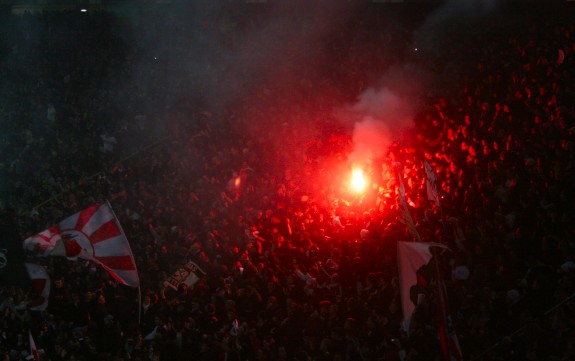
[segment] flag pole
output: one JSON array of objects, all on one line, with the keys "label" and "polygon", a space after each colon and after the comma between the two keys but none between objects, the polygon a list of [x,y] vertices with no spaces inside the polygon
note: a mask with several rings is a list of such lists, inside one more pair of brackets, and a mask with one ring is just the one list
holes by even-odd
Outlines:
[{"label": "flag pole", "polygon": [[[141,322],[141,312],[142,306],[141,308],[142,303],[141,288],[138,269],[131,248],[129,240],[127,244],[130,251],[130,256],[134,265],[138,279],[137,290],[138,288],[138,324],[142,323]],[[119,220],[116,215],[109,201],[106,199],[106,203],[110,210],[123,236],[127,241],[128,239]]]},{"label": "flag pole", "polygon": [[[81,181],[91,180],[98,176],[107,173],[104,171],[99,171],[95,173],[82,178],[77,182],[73,185],[66,186],[65,189],[56,194],[40,203],[32,207],[33,210],[36,210],[50,203],[67,192],[71,189],[77,188]],[[151,149],[157,145],[162,143],[168,140],[170,138],[165,137],[145,146],[117,161],[114,163],[121,163],[126,161],[138,155],[143,152],[147,151]]]},{"label": "flag pole", "polygon": [[462,361],[463,358],[458,338],[452,323],[447,296],[447,292],[440,268],[439,261],[439,254],[437,249],[433,247],[429,249],[433,256],[432,259],[434,266],[436,282],[435,286],[437,294],[436,298],[438,330],[441,347],[445,358],[448,360]]},{"label": "flag pole", "polygon": [[142,302],[141,287],[139,283],[138,286],[138,323],[140,326],[141,322]]},{"label": "flag pole", "polygon": [[32,333],[30,329],[28,331],[30,351],[34,361],[39,361],[40,359],[39,353],[34,339],[32,335]]}]

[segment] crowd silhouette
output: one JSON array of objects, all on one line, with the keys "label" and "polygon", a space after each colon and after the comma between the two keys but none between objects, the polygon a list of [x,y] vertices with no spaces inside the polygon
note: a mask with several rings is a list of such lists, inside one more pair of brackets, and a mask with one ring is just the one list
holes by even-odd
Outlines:
[{"label": "crowd silhouette", "polygon": [[[225,109],[206,103],[190,93],[194,86],[175,82],[169,75],[170,62],[147,52],[144,42],[130,41],[123,35],[129,26],[142,30],[141,26],[106,11],[81,14],[72,11],[2,16],[0,41],[0,120],[0,184],[5,248],[5,240],[18,243],[90,205],[110,201],[129,241],[140,274],[140,291],[121,285],[96,265],[54,257],[39,259],[28,253],[20,257],[45,265],[52,281],[48,310],[39,313],[22,307],[33,295],[25,278],[2,275],[0,348],[8,361],[30,357],[29,331],[46,360],[442,360],[437,332],[433,293],[419,299],[408,332],[404,330],[397,262],[397,241],[416,241],[406,225],[397,200],[397,169],[404,181],[411,216],[422,241],[442,243],[450,249],[438,256],[447,289],[453,321],[465,360],[571,360],[575,358],[574,310],[575,272],[573,140],[575,132],[573,58],[575,35],[571,4],[555,4],[551,7],[513,4],[475,20],[471,28],[457,26],[413,51],[411,35],[434,7],[413,5],[381,7],[372,3],[329,37],[320,69],[305,64],[294,73],[278,64],[271,79],[255,79]],[[418,107],[413,128],[371,165],[370,174],[377,184],[360,197],[341,194],[336,185],[354,143],[349,129],[339,123],[333,109],[353,99],[381,72],[403,62],[425,70],[434,80]],[[234,7],[235,29],[219,32],[221,45],[233,48],[266,14],[261,7]],[[196,284],[166,287],[165,281],[188,261],[201,268]],[[440,206],[427,198],[424,160],[436,171]],[[188,52],[185,41],[169,43],[175,54]],[[150,33],[166,25],[159,18],[145,26]],[[237,69],[217,69],[222,78]]]}]

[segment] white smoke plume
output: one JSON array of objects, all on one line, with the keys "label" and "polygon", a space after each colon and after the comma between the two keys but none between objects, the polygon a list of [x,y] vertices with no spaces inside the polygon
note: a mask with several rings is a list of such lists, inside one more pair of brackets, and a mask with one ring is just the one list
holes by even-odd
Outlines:
[{"label": "white smoke plume", "polygon": [[[433,88],[439,86],[442,75],[432,74],[426,69],[426,56],[430,63],[433,57],[447,50],[446,43],[455,42],[464,33],[465,29],[474,25],[475,21],[491,14],[497,7],[498,0],[449,0],[431,12],[413,33],[413,49],[419,48],[413,59],[406,59],[405,63],[389,68],[382,77],[379,85],[367,89],[357,97],[357,102],[349,106],[341,112],[340,117],[347,124],[353,121],[353,150],[348,158],[350,162],[367,164],[386,154],[391,144],[402,137],[414,124],[414,118],[418,109],[425,101],[425,96],[433,93]],[[462,33],[454,34],[454,29],[458,29]]]},{"label": "white smoke plume", "polygon": [[408,128],[413,125],[413,107],[403,98],[398,94],[387,88],[378,89],[370,88],[361,94],[357,103],[351,107],[351,112],[360,118],[355,124],[353,132],[353,138],[354,148],[352,152],[349,156],[349,160],[353,163],[368,163],[385,154],[389,147],[401,130]]},{"label": "white smoke plume", "polygon": [[420,68],[411,64],[390,67],[386,73],[381,77],[380,84],[366,89],[357,97],[357,101],[341,111],[338,117],[345,123],[353,125],[353,149],[347,159],[353,164],[370,164],[373,160],[384,156],[393,142],[401,140],[406,132],[414,126],[414,117],[423,97],[423,91],[427,88],[428,76],[422,72]]}]

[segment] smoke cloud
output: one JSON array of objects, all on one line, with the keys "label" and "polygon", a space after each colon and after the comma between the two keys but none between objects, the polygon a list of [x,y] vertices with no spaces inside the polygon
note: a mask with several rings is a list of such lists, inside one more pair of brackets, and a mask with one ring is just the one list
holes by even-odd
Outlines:
[{"label": "smoke cloud", "polygon": [[446,44],[446,39],[452,39],[456,41],[467,32],[474,27],[476,21],[490,14],[498,8],[498,0],[449,0],[444,4],[431,13],[417,30],[414,35],[414,39],[417,45],[427,51],[436,51],[441,50],[441,46]]},{"label": "smoke cloud", "polygon": [[302,69],[317,66],[316,60],[321,56],[321,42],[327,34],[337,28],[337,24],[348,16],[351,5],[347,2],[290,0],[257,4],[219,0],[205,1],[192,1],[170,7],[166,6],[159,11],[148,11],[137,16],[134,39],[140,43],[140,63],[135,66],[133,86],[141,90],[143,95],[158,94],[167,108],[186,104],[212,111],[232,108],[252,96],[255,88],[265,83],[277,84],[296,78]]},{"label": "smoke cloud", "polygon": [[[361,93],[354,104],[349,105],[341,111],[340,118],[345,123],[353,122],[353,150],[348,159],[353,163],[370,163],[376,158],[385,155],[392,143],[402,139],[406,132],[414,126],[414,119],[421,106],[425,103],[426,96],[431,95],[430,89],[438,88],[444,74],[432,73],[426,65],[444,55],[453,42],[458,42],[462,34],[473,26],[475,20],[481,19],[497,8],[497,0],[450,0],[430,13],[415,30],[413,34],[413,44],[406,49],[409,53],[403,63],[389,68],[382,76],[379,83]],[[388,49],[393,52],[401,49]],[[442,58],[445,63],[450,60]]]},{"label": "smoke cloud", "polygon": [[429,80],[428,76],[422,71],[420,67],[410,63],[390,67],[380,79],[378,84],[365,90],[357,97],[357,101],[341,110],[339,117],[344,123],[353,123],[353,149],[348,158],[350,162],[355,163],[367,164],[385,155],[393,142],[402,140],[404,134],[414,126],[414,118],[417,111],[421,106],[421,101]]},{"label": "smoke cloud", "polygon": [[383,88],[381,89],[369,88],[359,96],[358,102],[351,107],[351,112],[359,119],[355,124],[353,131],[353,138],[354,148],[352,152],[349,156],[349,160],[353,163],[364,163],[373,161],[376,158],[383,156],[401,129],[409,128],[412,124],[414,114],[413,107],[403,98],[389,88]]}]

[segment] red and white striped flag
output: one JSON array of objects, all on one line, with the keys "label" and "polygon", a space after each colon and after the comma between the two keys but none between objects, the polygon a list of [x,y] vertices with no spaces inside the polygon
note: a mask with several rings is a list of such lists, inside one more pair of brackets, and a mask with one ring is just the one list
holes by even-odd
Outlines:
[{"label": "red and white striped flag", "polygon": [[59,236],[59,231],[57,227],[51,227],[46,230],[30,237],[24,240],[23,244],[25,249],[33,252],[37,255],[44,256],[50,256],[52,251],[55,247],[57,242],[62,240]]},{"label": "red and white striped flag", "polygon": [[31,351],[30,351],[34,361],[38,361],[40,360],[39,353],[34,340],[32,336],[30,329],[29,332],[29,342]]},{"label": "red and white striped flag", "polygon": [[70,259],[84,259],[93,261],[99,264],[110,273],[112,277],[122,284],[135,287],[139,287],[139,279],[136,266],[129,243],[109,203],[94,205],[63,220],[59,224],[24,240],[24,248],[43,256],[64,256]]},{"label": "red and white striped flag", "polygon": [[40,265],[31,263],[25,263],[26,268],[30,277],[33,287],[36,292],[36,298],[29,301],[27,305],[28,309],[36,311],[42,311],[47,310],[50,291],[51,284],[50,279],[48,273],[44,267]]}]

